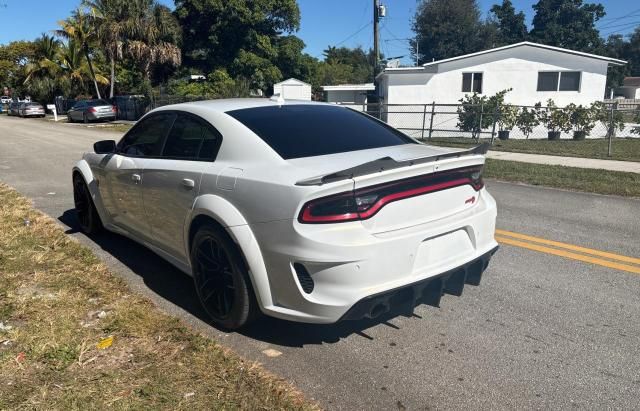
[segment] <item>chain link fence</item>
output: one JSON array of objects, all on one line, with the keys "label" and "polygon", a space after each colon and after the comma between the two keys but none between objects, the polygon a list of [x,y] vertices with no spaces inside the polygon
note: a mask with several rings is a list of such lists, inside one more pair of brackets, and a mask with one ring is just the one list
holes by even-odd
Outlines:
[{"label": "chain link fence", "polygon": [[602,103],[595,109],[576,107],[565,108],[536,106],[516,106],[508,105],[498,108],[475,105],[451,104],[372,104],[354,107],[384,121],[394,127],[417,139],[426,140],[433,138],[456,138],[493,139],[497,138],[526,139],[572,139],[622,137],[640,137],[640,102],[636,105],[628,104],[620,108],[614,103]]}]

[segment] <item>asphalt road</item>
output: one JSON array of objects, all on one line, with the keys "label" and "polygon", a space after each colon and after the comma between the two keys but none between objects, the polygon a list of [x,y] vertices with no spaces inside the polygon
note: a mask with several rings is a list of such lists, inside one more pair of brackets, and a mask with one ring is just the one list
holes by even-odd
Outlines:
[{"label": "asphalt road", "polygon": [[[207,324],[196,300],[190,279],[141,246],[111,233],[89,238],[75,232],[70,169],[95,140],[117,138],[118,134],[75,126],[0,116],[0,179],[34,200],[35,206],[59,220],[70,233],[88,245],[134,289],[150,297],[162,309],[183,319],[199,332],[214,338],[249,359],[259,361],[273,372],[289,380],[310,397],[328,409],[488,409],[541,408],[640,409],[640,275],[505,244],[495,256],[479,287],[467,286],[462,297],[444,296],[440,308],[419,306],[412,317],[400,316],[383,321],[347,323],[330,326],[303,325],[265,318],[247,332],[226,334]],[[640,201],[488,181],[488,187],[499,203],[498,228],[510,231],[640,258]]]}]

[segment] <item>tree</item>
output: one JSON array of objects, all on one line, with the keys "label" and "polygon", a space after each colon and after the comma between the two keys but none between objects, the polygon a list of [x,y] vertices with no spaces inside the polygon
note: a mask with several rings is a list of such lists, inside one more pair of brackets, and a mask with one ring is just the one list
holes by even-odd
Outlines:
[{"label": "tree", "polygon": [[85,0],[85,4],[92,12],[94,23],[97,29],[99,43],[110,63],[110,74],[111,78],[110,97],[113,97],[116,80],[116,62],[125,60],[127,55],[139,66],[146,89],[150,87],[152,68],[157,64],[166,64],[177,67],[181,62],[181,53],[179,47],[181,40],[181,30],[176,19],[167,7],[159,4],[154,0]]},{"label": "tree", "polygon": [[279,47],[278,42],[282,33],[291,33],[299,28],[300,12],[296,0],[256,0],[248,2],[242,1],[198,0],[176,0],[175,14],[183,30],[183,58],[186,64],[206,73],[219,68],[229,68],[231,77],[243,76],[249,79],[253,87],[257,87],[266,90],[272,82],[281,78],[282,74],[277,63]]},{"label": "tree", "polygon": [[622,57],[624,59],[628,61],[629,75],[634,76],[640,76],[640,25],[636,27],[629,39],[628,45]]},{"label": "tree", "polygon": [[129,12],[130,2],[121,0],[92,0],[83,2],[91,11],[92,23],[96,26],[98,41],[101,47],[110,64],[110,87],[109,96],[113,99],[116,80],[116,61],[123,59],[123,46],[128,36],[132,35],[135,30],[135,21]]},{"label": "tree", "polygon": [[134,18],[137,22],[133,38],[127,41],[127,51],[139,64],[146,83],[150,85],[152,66],[156,64],[167,64],[178,67],[181,63],[181,51],[178,45],[181,37],[180,28],[175,18],[167,7],[159,4],[154,0],[136,0],[129,2],[137,8]]},{"label": "tree", "polygon": [[491,7],[490,11],[494,19],[493,23],[496,26],[497,32],[496,46],[505,45],[521,42],[526,40],[527,36],[527,28],[525,22],[525,14],[521,11],[517,13],[510,0],[503,0],[501,5],[496,4]]},{"label": "tree", "polygon": [[58,78],[67,85],[71,95],[85,94],[87,92],[86,81],[90,82],[94,79],[102,85],[108,84],[109,80],[99,73],[92,72],[86,59],[84,54],[83,47],[74,40],[69,40],[66,44],[62,44],[58,52],[57,62],[60,67]]},{"label": "tree", "polygon": [[[487,32],[484,25],[480,19],[480,11],[476,0],[425,0],[418,7],[413,23],[413,30],[416,34],[419,45],[419,62],[431,61],[475,52],[487,48]],[[415,41],[412,41],[412,49],[415,50]]]},{"label": "tree", "polygon": [[583,3],[583,0],[539,0],[533,7],[535,13],[532,23],[533,27],[529,34],[532,40],[539,43],[586,52],[596,52],[602,49],[604,43],[595,25],[598,20],[605,16],[604,8],[601,4]]},{"label": "tree", "polygon": [[8,87],[15,91],[19,91],[22,87],[27,75],[26,70],[26,66],[35,59],[36,53],[35,43],[30,41],[15,41],[5,45],[0,45],[0,86]]},{"label": "tree", "polygon": [[101,95],[91,59],[91,46],[97,39],[97,31],[95,25],[92,24],[88,16],[83,9],[80,7],[76,9],[71,17],[58,23],[62,30],[56,30],[55,33],[60,36],[67,39],[72,40],[79,46],[84,53],[93,82],[97,98],[100,99]]},{"label": "tree", "polygon": [[63,90],[63,85],[60,80],[60,67],[57,63],[58,53],[62,42],[47,34],[42,34],[39,38],[34,41],[34,54],[32,60],[26,64],[25,69],[26,76],[23,83],[26,91],[39,100],[50,101],[55,95]]}]

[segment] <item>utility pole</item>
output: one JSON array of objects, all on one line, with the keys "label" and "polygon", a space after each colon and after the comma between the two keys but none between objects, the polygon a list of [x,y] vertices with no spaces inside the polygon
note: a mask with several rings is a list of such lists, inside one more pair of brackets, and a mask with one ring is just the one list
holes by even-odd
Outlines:
[{"label": "utility pole", "polygon": [[378,75],[380,58],[379,51],[379,27],[378,29],[380,15],[379,17],[380,5],[379,0],[373,0],[373,26],[374,34],[373,32],[374,40],[374,68],[373,66],[374,79]]}]

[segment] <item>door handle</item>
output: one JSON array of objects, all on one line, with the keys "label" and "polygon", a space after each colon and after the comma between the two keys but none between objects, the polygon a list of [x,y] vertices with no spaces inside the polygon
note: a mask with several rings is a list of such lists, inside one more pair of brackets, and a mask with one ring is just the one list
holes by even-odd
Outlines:
[{"label": "door handle", "polygon": [[192,189],[195,187],[195,183],[194,180],[184,178],[181,183],[184,187],[188,189]]},{"label": "door handle", "polygon": [[141,176],[138,174],[132,174],[131,177],[132,181],[136,184],[139,184],[141,180]]}]

